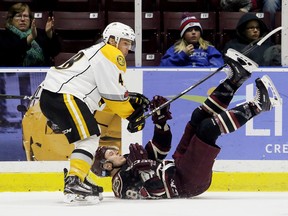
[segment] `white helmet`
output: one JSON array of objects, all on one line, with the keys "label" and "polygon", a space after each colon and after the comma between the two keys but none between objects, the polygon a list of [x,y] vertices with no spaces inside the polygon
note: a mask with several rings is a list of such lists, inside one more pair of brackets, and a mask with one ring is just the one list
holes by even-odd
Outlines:
[{"label": "white helmet", "polygon": [[117,47],[121,38],[131,40],[132,42],[131,50],[134,51],[135,47],[135,33],[133,29],[129,26],[119,22],[112,22],[104,29],[103,34],[103,38],[106,43],[108,43],[109,38],[112,36],[114,36]]}]

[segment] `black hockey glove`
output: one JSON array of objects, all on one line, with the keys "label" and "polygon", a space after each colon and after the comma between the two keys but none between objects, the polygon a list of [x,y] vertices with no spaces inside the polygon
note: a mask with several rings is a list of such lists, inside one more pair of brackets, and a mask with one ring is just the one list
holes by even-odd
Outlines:
[{"label": "black hockey glove", "polygon": [[[153,123],[161,126],[162,127],[165,125],[167,120],[172,119],[172,116],[170,110],[170,105],[167,105],[167,106],[156,112],[152,115],[152,119]],[[167,99],[161,96],[157,95],[155,96],[154,96],[150,103],[149,107],[151,111],[158,107],[168,101],[167,100]]]},{"label": "black hockey glove", "polygon": [[144,112],[148,111],[150,101],[149,100],[149,99],[142,94],[134,92],[130,92],[128,93],[130,98],[130,100],[129,101],[135,110],[139,108],[140,107],[142,107],[144,111]]},{"label": "black hockey glove", "polygon": [[144,116],[144,111],[142,107],[140,107],[134,111],[127,119],[129,122],[127,128],[127,129],[130,133],[134,133],[142,130],[145,126],[145,121],[146,123]]}]

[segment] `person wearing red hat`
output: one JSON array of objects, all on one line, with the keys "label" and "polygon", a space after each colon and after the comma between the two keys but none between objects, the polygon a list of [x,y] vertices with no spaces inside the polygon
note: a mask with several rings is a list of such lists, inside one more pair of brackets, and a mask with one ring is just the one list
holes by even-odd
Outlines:
[{"label": "person wearing red hat", "polygon": [[203,32],[202,26],[197,18],[193,16],[189,16],[184,18],[181,22],[179,30],[180,30],[180,39],[173,45],[169,48],[161,59],[160,66],[177,67],[177,66],[186,67],[221,67],[224,63],[222,55],[211,43],[207,41],[202,38]]}]

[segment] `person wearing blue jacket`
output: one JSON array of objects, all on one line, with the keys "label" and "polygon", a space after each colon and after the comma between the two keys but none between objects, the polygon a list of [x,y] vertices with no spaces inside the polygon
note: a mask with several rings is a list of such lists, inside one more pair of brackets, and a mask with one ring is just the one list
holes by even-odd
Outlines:
[{"label": "person wearing blue jacket", "polygon": [[189,16],[184,18],[181,22],[180,29],[180,34],[181,38],[173,45],[169,48],[161,59],[160,66],[177,67],[177,66],[186,67],[221,67],[224,63],[222,55],[211,43],[207,41],[202,38],[203,30],[201,25],[196,17],[192,16]]}]

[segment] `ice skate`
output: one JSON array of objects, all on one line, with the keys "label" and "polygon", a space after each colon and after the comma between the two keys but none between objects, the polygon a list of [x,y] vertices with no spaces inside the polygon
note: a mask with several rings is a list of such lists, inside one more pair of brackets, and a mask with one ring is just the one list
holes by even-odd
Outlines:
[{"label": "ice skate", "polygon": [[256,85],[257,88],[255,97],[253,102],[257,107],[259,110],[260,111],[270,111],[273,107],[278,106],[282,104],[282,100],[277,90],[269,76],[265,75],[261,78],[257,78],[255,81]]},{"label": "ice skate", "polygon": [[252,71],[258,68],[258,64],[257,64],[253,61],[244,55],[233,49],[228,49],[227,51],[225,60],[228,66],[228,68],[224,71],[228,74],[226,79],[230,79],[232,83],[239,87],[240,86],[251,76]]},{"label": "ice skate", "polygon": [[97,185],[91,180],[90,180],[86,177],[84,181],[85,184],[91,186],[92,188],[93,194],[96,195],[98,194],[99,200],[102,201],[103,199],[103,187]]},{"label": "ice skate", "polygon": [[64,202],[67,203],[71,203],[92,204],[96,204],[100,202],[103,198],[102,193],[101,195],[100,191],[103,192],[103,191],[102,187],[98,187],[97,185],[93,185],[90,183],[88,184],[84,181],[83,183],[78,176],[67,176],[68,171],[66,170],[68,169],[64,169]]}]

